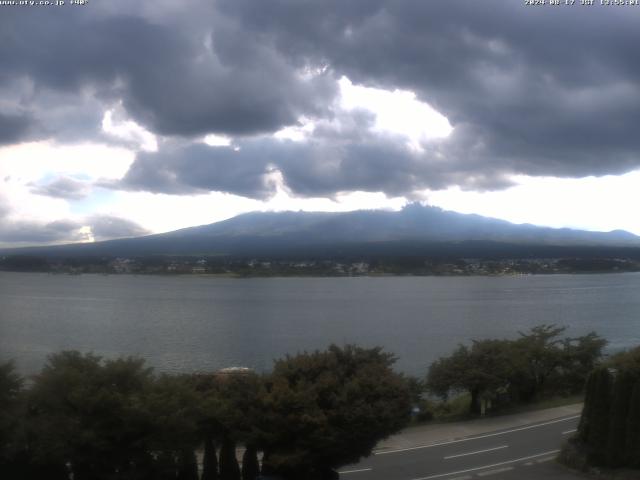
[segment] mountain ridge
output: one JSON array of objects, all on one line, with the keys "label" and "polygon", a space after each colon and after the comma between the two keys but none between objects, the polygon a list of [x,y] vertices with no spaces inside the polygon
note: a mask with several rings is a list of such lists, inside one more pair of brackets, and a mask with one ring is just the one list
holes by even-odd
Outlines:
[{"label": "mountain ridge", "polygon": [[519,246],[556,247],[640,247],[640,237],[626,231],[594,232],[564,228],[541,227],[530,224],[515,224],[504,220],[443,210],[438,207],[409,204],[399,211],[375,210],[359,210],[348,212],[249,212],[215,223],[185,228],[165,233],[91,243],[0,249],[0,254],[75,255],[101,255],[124,256],[155,255],[243,255],[281,253],[291,250],[323,250],[328,254],[333,247],[337,251],[342,246],[393,244],[454,244],[480,242],[501,243]]}]

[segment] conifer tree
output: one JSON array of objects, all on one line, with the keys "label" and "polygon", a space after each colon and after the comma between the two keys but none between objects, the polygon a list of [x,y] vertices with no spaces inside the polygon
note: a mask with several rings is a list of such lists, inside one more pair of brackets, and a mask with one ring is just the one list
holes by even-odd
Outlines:
[{"label": "conifer tree", "polygon": [[625,448],[625,462],[627,466],[634,468],[640,468],[640,379],[636,381],[632,391],[627,419],[626,441]]},{"label": "conifer tree", "polygon": [[624,464],[628,414],[629,414],[630,400],[634,385],[634,380],[629,372],[623,371],[618,373],[614,381],[609,420],[609,427],[608,432],[606,462],[609,466],[618,467]]},{"label": "conifer tree", "polygon": [[248,445],[243,455],[242,466],[242,480],[255,480],[259,473],[259,465],[257,457],[257,451],[256,447],[252,445]]},{"label": "conifer tree", "polygon": [[203,471],[201,480],[218,480],[218,463],[216,453],[216,448],[212,438],[210,435],[207,435],[204,442]]},{"label": "conifer tree", "polygon": [[592,404],[588,414],[585,440],[589,450],[588,457],[591,463],[599,465],[606,463],[606,450],[608,437],[611,396],[611,375],[607,368],[598,368],[591,374],[594,376],[590,400]]},{"label": "conifer tree", "polygon": [[196,458],[195,453],[192,449],[186,448],[181,451],[179,456],[178,473],[177,480],[198,480],[199,476],[198,475],[197,459]]},{"label": "conifer tree", "polygon": [[222,480],[241,480],[241,474],[236,455],[236,447],[235,442],[227,438],[222,443],[220,455],[220,474],[219,478]]}]

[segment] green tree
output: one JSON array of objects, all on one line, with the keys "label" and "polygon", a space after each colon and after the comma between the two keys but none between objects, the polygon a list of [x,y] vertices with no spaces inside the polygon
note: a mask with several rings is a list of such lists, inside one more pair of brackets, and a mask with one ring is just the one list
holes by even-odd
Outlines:
[{"label": "green tree", "polygon": [[640,380],[636,380],[630,399],[630,405],[627,421],[625,453],[625,464],[633,468],[640,468]]},{"label": "green tree", "polygon": [[409,421],[410,397],[405,379],[391,369],[394,358],[379,348],[365,349],[350,345],[343,348],[333,345],[327,351],[299,354],[276,361],[273,372],[267,380],[263,411],[261,418],[262,444],[265,453],[264,466],[288,478],[331,478],[333,468],[358,461],[362,457],[370,454],[377,442],[402,428]]},{"label": "green tree", "polygon": [[[206,442],[212,442],[217,441],[222,445],[219,464],[220,478],[236,478],[240,471],[235,455],[229,455],[230,451],[235,451],[237,445],[251,446],[255,448],[260,442],[260,432],[257,426],[261,412],[261,403],[263,384],[261,377],[252,372],[219,372],[214,374],[200,375],[195,379],[198,391],[202,397],[203,417],[201,421],[201,430]],[[205,463],[213,461],[213,449],[208,449],[205,453]],[[213,473],[213,468],[207,468],[207,476]]]},{"label": "green tree", "polygon": [[194,460],[194,452],[201,442],[199,423],[202,416],[202,407],[199,396],[194,387],[191,377],[186,375],[172,375],[162,374],[149,387],[143,403],[144,408],[145,423],[150,427],[147,445],[148,451],[152,452],[161,460],[161,469],[174,479],[177,474],[180,478],[188,479],[192,478],[195,467]]},{"label": "green tree", "polygon": [[586,380],[591,371],[597,366],[602,356],[602,351],[608,342],[593,331],[583,336],[575,338],[566,338],[562,340],[563,356],[563,360],[561,364],[561,375],[559,379],[559,383],[562,389],[567,393],[578,393],[584,390]]},{"label": "green tree", "polygon": [[625,371],[621,371],[616,377],[614,382],[611,403],[611,409],[609,417],[609,425],[607,443],[606,461],[609,466],[616,467],[624,465],[625,461],[625,447],[627,440],[627,424],[630,406],[630,402],[634,386],[634,376],[629,372]]},{"label": "green tree", "polygon": [[567,328],[544,324],[534,327],[527,333],[520,332],[520,338],[514,342],[515,352],[513,359],[516,374],[511,379],[513,388],[519,399],[526,402],[536,400],[543,391],[550,377],[559,372],[561,367],[566,364],[567,360],[563,339],[559,338],[560,334],[564,332]]},{"label": "green tree", "polygon": [[259,468],[259,464],[257,456],[257,448],[253,445],[248,445],[245,450],[243,455],[242,466],[242,480],[255,480],[260,473]]},{"label": "green tree", "polygon": [[49,468],[69,464],[75,479],[99,479],[130,475],[145,462],[147,455],[148,425],[145,421],[144,392],[151,380],[151,372],[140,359],[129,358],[103,362],[100,357],[89,354],[83,355],[77,352],[67,351],[50,356],[47,363],[35,380],[28,397],[29,407],[30,451],[34,465],[45,465]]},{"label": "green tree", "polygon": [[504,340],[483,340],[473,342],[470,348],[461,344],[450,356],[441,358],[432,364],[429,369],[426,384],[429,391],[444,398],[453,393],[468,392],[471,398],[469,410],[471,414],[479,414],[481,410],[481,403],[483,399],[495,397],[498,392],[507,388],[512,372],[513,357],[511,344]]},{"label": "green tree", "polygon": [[204,441],[203,464],[202,480],[218,480],[218,462],[217,460],[215,444],[211,434],[205,434]]},{"label": "green tree", "polygon": [[590,462],[596,464],[604,464],[606,459],[606,450],[608,441],[610,406],[611,408],[611,397],[612,377],[607,367],[599,367],[590,374],[587,383],[587,390],[585,398],[585,404],[578,430],[578,436],[587,447],[587,457]]},{"label": "green tree", "polygon": [[236,445],[234,441],[228,439],[223,441],[220,453],[220,480],[241,480],[241,474],[236,455]]},{"label": "green tree", "polygon": [[0,363],[0,477],[10,479],[24,476],[23,456],[25,452],[23,447],[24,439],[23,384],[23,379],[16,373],[13,362]]}]

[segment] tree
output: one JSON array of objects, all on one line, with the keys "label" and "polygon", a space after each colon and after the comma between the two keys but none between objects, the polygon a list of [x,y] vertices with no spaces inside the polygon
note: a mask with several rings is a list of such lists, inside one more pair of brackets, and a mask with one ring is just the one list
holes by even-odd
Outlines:
[{"label": "tree", "polygon": [[630,400],[630,406],[627,421],[626,439],[627,439],[624,456],[626,465],[633,468],[640,468],[640,380],[636,380]]},{"label": "tree", "polygon": [[608,362],[594,370],[588,377],[585,403],[578,430],[579,445],[583,448],[589,464],[616,467],[640,467],[640,347],[617,355]]},{"label": "tree", "polygon": [[588,457],[591,462],[597,464],[605,464],[606,447],[608,439],[609,423],[609,418],[611,402],[611,390],[612,380],[611,375],[606,367],[597,368],[590,376],[588,399],[589,407],[585,413],[588,415],[580,424],[579,431],[580,436],[589,447]]},{"label": "tree", "polygon": [[241,474],[236,455],[236,444],[231,440],[226,439],[222,444],[220,454],[220,480],[241,480]]},{"label": "tree", "polygon": [[252,445],[248,445],[245,450],[243,455],[242,466],[242,480],[255,480],[260,473],[256,447]]},{"label": "tree", "polygon": [[13,362],[0,363],[0,477],[10,479],[24,477],[24,467],[21,463],[20,458],[23,454],[24,433],[23,404],[22,400],[23,390],[23,380],[15,371]]},{"label": "tree", "polygon": [[402,376],[392,372],[393,356],[383,352],[380,348],[364,349],[350,345],[343,347],[332,345],[327,351],[299,354],[276,361],[273,372],[267,380],[263,411],[261,418],[262,440],[266,466],[286,478],[332,478],[332,469],[357,461],[362,457],[370,454],[377,442],[402,428],[409,421],[410,401],[407,385]]},{"label": "tree", "polygon": [[509,341],[499,340],[483,340],[481,341],[473,341],[471,348],[461,345],[448,357],[442,357],[430,366],[426,383],[427,387],[431,392],[446,399],[451,393],[467,391],[471,397],[469,410],[472,415],[481,413],[481,400],[495,397],[498,391],[507,389],[509,383],[509,379],[512,373],[512,349]]},{"label": "tree", "polygon": [[566,364],[567,358],[563,346],[563,340],[557,337],[567,328],[544,324],[532,328],[528,333],[520,332],[520,338],[513,343],[517,353],[513,358],[516,373],[512,379],[512,385],[519,398],[525,402],[537,399],[542,392],[548,380],[553,374],[558,373],[560,367]]},{"label": "tree", "polygon": [[529,402],[549,393],[573,393],[581,391],[589,373],[600,359],[602,350],[606,342],[593,332],[579,338],[560,338],[559,335],[566,329],[552,325],[542,325],[534,327],[515,340],[473,340],[471,346],[460,345],[451,355],[440,358],[430,366],[427,376],[426,386],[429,391],[445,399],[452,393],[467,392],[471,398],[469,410],[471,414],[481,413],[483,401],[501,398]]},{"label": "tree", "polygon": [[201,480],[218,480],[218,464],[216,454],[216,448],[211,435],[205,435],[204,440],[203,467],[202,477]]},{"label": "tree", "polygon": [[132,475],[148,462],[149,425],[144,402],[145,391],[152,380],[151,370],[145,367],[142,359],[128,358],[103,362],[101,358],[90,354],[83,355],[73,351],[66,351],[51,356],[39,375],[35,377],[34,383],[28,395],[30,440],[29,445],[32,463],[59,470],[69,463],[75,479],[99,479],[121,475]]},{"label": "tree", "polygon": [[564,352],[564,356],[561,366],[562,374],[559,380],[562,389],[569,393],[577,393],[583,391],[586,380],[591,371],[595,368],[602,357],[602,351],[608,342],[593,331],[583,336],[575,338],[565,338],[562,342],[562,347]]},{"label": "tree", "polygon": [[624,465],[625,459],[625,446],[627,442],[627,424],[630,406],[630,402],[634,386],[634,380],[633,375],[626,371],[622,371],[617,376],[614,383],[611,402],[611,409],[609,417],[609,425],[607,443],[606,461],[609,466],[617,467]]},{"label": "tree", "polygon": [[194,452],[201,440],[199,433],[199,422],[202,416],[202,409],[199,396],[194,387],[190,375],[172,375],[162,374],[150,385],[143,404],[145,411],[146,422],[150,429],[147,444],[148,451],[153,452],[161,460],[160,464],[166,475],[174,478],[178,476],[182,479],[193,479],[196,468]]},{"label": "tree", "polygon": [[[236,446],[240,444],[252,448],[254,452],[256,447],[260,442],[260,432],[257,426],[262,409],[261,402],[263,385],[262,378],[253,372],[219,372],[214,374],[194,376],[196,388],[201,396],[202,414],[200,428],[205,440],[205,447],[208,442],[213,446],[214,439],[222,445],[219,464],[220,471],[219,478],[239,478],[240,472],[235,455]],[[215,453],[213,448],[206,448],[204,464],[215,462],[214,457]],[[218,478],[213,476],[213,467],[208,467],[206,471],[207,478]]]}]

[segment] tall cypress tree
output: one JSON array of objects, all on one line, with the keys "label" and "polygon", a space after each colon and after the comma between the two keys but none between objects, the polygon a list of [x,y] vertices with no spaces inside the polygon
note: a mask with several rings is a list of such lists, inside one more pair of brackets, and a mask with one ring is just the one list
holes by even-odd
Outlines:
[{"label": "tall cypress tree", "polygon": [[177,480],[199,480],[198,472],[197,461],[195,453],[192,449],[186,448],[181,451],[179,456],[178,471]]},{"label": "tall cypress tree", "polygon": [[609,425],[607,443],[606,464],[612,467],[618,467],[624,465],[627,428],[627,423],[631,398],[634,385],[634,379],[630,373],[625,371],[620,371],[616,377],[614,382],[609,419]]},{"label": "tall cypress tree", "polygon": [[218,463],[216,453],[216,447],[210,434],[205,437],[204,446],[203,469],[201,480],[219,480],[218,469]]},{"label": "tall cypress tree", "polygon": [[585,398],[580,420],[577,430],[577,436],[582,443],[586,444],[589,436],[589,431],[591,426],[591,422],[593,405],[593,399],[595,390],[596,376],[592,371],[587,378],[585,386]]},{"label": "tall cypress tree", "polygon": [[220,455],[220,480],[241,480],[241,474],[236,455],[236,447],[235,443],[229,439],[225,439],[222,444]]},{"label": "tall cypress tree", "polygon": [[177,476],[177,467],[175,458],[172,452],[164,451],[158,455],[156,462],[157,480],[175,480]]},{"label": "tall cypress tree", "polygon": [[640,468],[640,379],[636,379],[631,396],[627,420],[626,440],[625,451],[625,462],[627,466],[635,468]]},{"label": "tall cypress tree", "polygon": [[591,374],[594,376],[590,400],[591,404],[587,420],[585,440],[588,447],[588,457],[590,462],[594,464],[601,465],[606,463],[606,449],[608,441],[609,419],[611,399],[611,385],[612,381],[611,376],[607,368],[598,368]]},{"label": "tall cypress tree", "polygon": [[255,480],[259,474],[259,465],[257,455],[257,451],[256,447],[252,445],[248,445],[243,455],[242,466],[242,480]]}]

